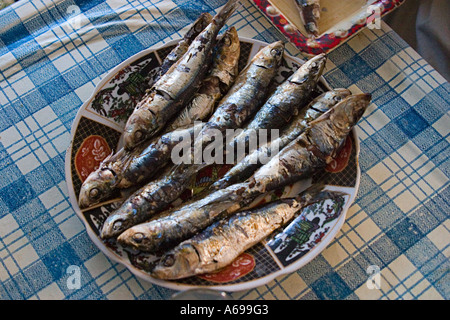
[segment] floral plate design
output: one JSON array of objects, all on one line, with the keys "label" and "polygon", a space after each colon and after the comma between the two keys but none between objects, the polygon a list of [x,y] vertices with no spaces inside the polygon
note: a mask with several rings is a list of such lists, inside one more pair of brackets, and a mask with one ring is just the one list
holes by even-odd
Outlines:
[{"label": "floral plate design", "polygon": [[[294,220],[288,227],[275,233],[238,257],[232,264],[218,272],[174,281],[166,281],[153,278],[144,270],[136,267],[136,261],[157,259],[156,257],[124,248],[114,240],[102,240],[99,235],[102,224],[106,218],[123,200],[124,194],[89,209],[81,210],[78,205],[78,195],[82,183],[89,173],[97,168],[99,164],[108,154],[119,149],[122,145],[121,137],[127,116],[132,110],[134,105],[143,95],[148,85],[147,79],[178,41],[173,41],[159,48],[145,50],[131,57],[110,71],[97,86],[89,99],[81,106],[73,123],[71,134],[72,141],[66,153],[65,166],[66,179],[71,203],[76,213],[85,225],[88,234],[97,247],[109,258],[123,264],[134,274],[140,278],[158,285],[177,290],[184,290],[201,287],[230,291],[246,290],[262,285],[283,274],[294,272],[317,256],[334,238],[344,222],[346,212],[356,196],[360,174],[358,162],[359,145],[355,130],[348,138],[339,156],[323,171],[308,179],[278,190],[270,198],[264,197],[256,199],[251,207],[281,197],[295,196],[312,183],[321,182],[326,184],[326,189],[342,191],[347,195],[335,201],[327,200],[308,208],[308,213],[303,214],[301,219]],[[198,172],[195,180],[174,204],[184,201],[207,187],[222,176],[231,167],[226,165],[212,165]],[[241,71],[249,61],[266,43],[251,39],[241,38],[241,53],[239,67]],[[280,83],[289,77],[304,61],[286,55],[275,81]],[[314,96],[331,89],[322,77]]]}]

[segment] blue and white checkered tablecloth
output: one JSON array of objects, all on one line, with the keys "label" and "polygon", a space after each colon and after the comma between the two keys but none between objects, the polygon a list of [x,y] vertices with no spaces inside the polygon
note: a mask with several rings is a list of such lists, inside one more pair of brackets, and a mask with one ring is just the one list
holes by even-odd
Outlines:
[{"label": "blue and white checkered tablecloth", "polygon": [[[120,264],[109,260],[93,243],[69,202],[64,169],[65,152],[70,142],[70,129],[78,109],[109,70],[137,52],[181,37],[187,25],[194,21],[202,11],[215,12],[226,0],[191,1],[183,0],[105,0],[21,0],[0,12],[0,299],[169,299],[174,291],[142,281]],[[449,143],[450,139],[449,95],[450,85],[412,49],[387,26],[383,25],[381,30],[366,30],[330,53],[325,77],[333,87],[346,87],[355,92],[372,92],[373,103],[358,126],[361,148],[361,181],[358,195],[341,230],[333,242],[311,262],[296,272],[279,277],[267,284],[248,291],[231,293],[234,299],[450,299]],[[242,6],[229,23],[237,28],[239,35],[269,42],[284,38],[248,0],[244,0]],[[76,290],[68,286],[66,268],[71,265],[80,266],[82,285]],[[367,268],[372,265],[380,267],[380,288],[369,287]],[[289,54],[299,56],[300,52],[290,43],[286,48]]]}]

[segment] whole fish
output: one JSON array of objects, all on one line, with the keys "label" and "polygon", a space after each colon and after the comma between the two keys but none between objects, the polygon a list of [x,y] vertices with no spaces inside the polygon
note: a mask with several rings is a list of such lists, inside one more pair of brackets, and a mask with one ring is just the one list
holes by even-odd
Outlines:
[{"label": "whole fish", "polygon": [[359,120],[369,105],[371,100],[371,94],[360,94],[348,96],[328,111],[315,120],[309,123],[308,129],[291,142],[266,164],[257,170],[249,180],[249,184],[251,187],[248,192],[264,193],[265,191],[275,189],[287,183],[291,183],[307,177],[317,170],[323,168],[335,158],[349,133]]},{"label": "whole fish", "polygon": [[344,195],[339,192],[315,190],[315,185],[294,198],[286,198],[249,210],[239,212],[230,217],[217,221],[198,234],[189,239],[184,241],[163,255],[151,271],[153,277],[161,279],[178,279],[216,271],[230,264],[241,254],[270,235],[276,230],[284,226],[295,217],[302,213],[304,208],[323,199],[332,199]]},{"label": "whole fish", "polygon": [[266,164],[261,167],[247,181],[230,186],[212,193],[200,200],[189,204],[174,211],[170,215],[139,224],[128,229],[118,237],[118,241],[126,246],[130,246],[143,251],[156,252],[172,247],[195,234],[208,226],[220,217],[227,216],[238,211],[250,203],[257,197],[286,185],[311,176],[315,171],[323,169],[337,154],[350,131],[359,120],[369,104],[371,99],[370,94],[362,94],[349,96],[311,123],[309,128],[284,148]]},{"label": "whole fish", "polygon": [[123,189],[133,186],[141,185],[158,174],[162,168],[171,163],[172,150],[173,151],[175,147],[182,148],[185,144],[187,148],[191,146],[190,142],[194,137],[195,132],[199,130],[201,124],[195,124],[193,125],[188,125],[184,128],[179,128],[163,135],[159,138],[154,139],[154,142],[145,149],[139,155],[132,158],[127,167],[120,175],[121,176],[121,180],[117,187]]},{"label": "whole fish", "polygon": [[274,93],[271,95],[244,130],[234,138],[230,144],[233,151],[240,147],[246,150],[249,146],[249,140],[251,136],[261,129],[280,129],[291,121],[293,117],[310,99],[310,97],[317,84],[325,66],[326,58],[325,54],[320,54],[307,61],[299,68],[286,80],[278,86]]},{"label": "whole fish", "polygon": [[155,176],[166,164],[170,162],[171,153],[175,146],[185,143],[189,140],[186,137],[194,138],[195,126],[191,126],[184,129],[182,128],[152,139],[149,144],[141,145],[129,152],[123,148],[116,153],[109,156],[100,163],[99,168],[91,173],[82,184],[79,194],[78,204],[81,209],[87,208],[113,197],[120,189],[124,189],[144,183]]},{"label": "whole fish", "polygon": [[[87,208],[110,198],[121,186],[123,175],[122,173],[143,176],[146,174],[134,171],[137,167],[145,169],[145,164],[153,165],[146,160],[154,161],[161,158],[160,154],[162,150],[167,150],[166,145],[171,146],[173,143],[169,136],[161,137],[161,141],[155,140],[151,141],[147,144],[143,144],[132,150],[128,151],[123,148],[104,159],[97,170],[93,171],[83,183],[79,195],[79,205],[81,209]],[[183,38],[177,45],[165,58],[160,66],[154,69],[153,75],[151,81],[153,83],[159,80],[161,76],[165,74],[171,66],[179,60],[184,54],[192,42],[212,20],[212,16],[208,13],[202,13],[185,34]],[[152,150],[155,145],[159,147],[157,150]],[[136,156],[138,160],[132,161]],[[138,165],[143,161],[143,166]],[[144,98],[148,96],[149,91]],[[159,155],[155,156],[154,152]],[[125,188],[130,185],[122,187]]]},{"label": "whole fish", "polygon": [[[241,72],[233,85],[228,92],[221,100],[216,110],[209,120],[195,136],[194,144],[200,145],[201,150],[214,138],[213,129],[223,132],[227,129],[241,126],[264,102],[268,88],[278,71],[284,51],[284,44],[280,41],[267,46],[255,55],[248,66]],[[110,238],[118,235],[129,227],[147,220],[155,214],[167,208],[172,202],[178,198],[198,171],[205,166],[205,162],[195,163],[194,152],[190,153],[188,163],[182,163],[174,166],[168,174],[142,187],[133,194],[105,220],[101,233],[102,238]]]},{"label": "whole fish", "polygon": [[203,79],[210,67],[213,57],[213,51],[217,43],[217,36],[219,32],[231,15],[239,5],[239,0],[229,0],[227,4],[213,18],[211,22],[195,39],[191,44],[186,52],[153,86],[150,90],[150,94],[138,103],[126,124],[123,136],[125,148],[129,150],[158,133],[166,124],[188,101],[199,88]]},{"label": "whole fish", "polygon": [[283,148],[305,130],[310,122],[314,120],[327,111],[343,99],[352,93],[347,89],[336,89],[326,92],[320,95],[298,113],[287,127],[283,129],[279,138],[271,141],[251,152],[224,174],[222,178],[216,181],[211,187],[213,189],[220,189],[225,188],[230,185],[247,179],[254,173],[256,169],[262,166],[262,162],[266,162],[273,156],[276,151]]},{"label": "whole fish", "polygon": [[229,187],[212,193],[197,201],[191,202],[160,217],[152,219],[147,222],[135,225],[122,232],[116,240],[122,245],[146,252],[159,253],[174,246],[180,242],[192,236],[209,225],[219,217],[234,213],[252,202],[246,201],[239,196],[246,184],[242,183],[229,186]]},{"label": "whole fish", "polygon": [[319,35],[318,21],[320,18],[320,0],[296,0],[297,7],[298,7],[301,19],[304,25],[307,32],[315,37]]},{"label": "whole fish", "polygon": [[240,53],[240,43],[236,28],[232,27],[225,32],[218,44],[218,51],[215,55],[212,67],[210,73],[204,80],[199,90],[188,104],[165,129],[165,131],[172,131],[176,129],[193,123],[194,121],[207,119],[213,112],[218,102],[230,88],[238,75],[238,65]]}]

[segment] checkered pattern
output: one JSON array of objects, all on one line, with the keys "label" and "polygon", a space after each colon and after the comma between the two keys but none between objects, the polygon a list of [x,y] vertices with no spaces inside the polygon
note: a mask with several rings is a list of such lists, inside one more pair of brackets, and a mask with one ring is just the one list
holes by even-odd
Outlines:
[{"label": "checkered pattern", "polygon": [[[180,37],[202,11],[215,12],[226,0],[193,1],[181,0],[124,1],[112,0],[48,0],[32,1],[22,0],[0,12],[0,299],[168,299],[174,291],[147,283],[135,277],[125,267],[106,258],[90,240],[83,225],[71,208],[65,184],[64,155],[70,141],[70,127],[77,111],[103,76],[113,67],[139,51]],[[318,257],[297,272],[279,277],[268,284],[245,292],[233,293],[235,299],[450,299],[449,220],[449,84],[389,28],[383,24],[382,30],[365,30],[330,54],[325,77],[333,87],[348,87],[355,93],[363,91],[373,93],[373,103],[359,125],[361,182],[357,198],[347,215],[347,220],[335,239]],[[228,23],[237,27],[239,35],[269,42],[284,38],[248,0],[244,0],[242,6]],[[78,266],[81,282],[79,290],[68,285],[68,266]],[[371,275],[368,266],[377,266],[380,270],[380,289],[370,289],[367,283]],[[288,43],[288,54],[299,56],[297,49]]]}]

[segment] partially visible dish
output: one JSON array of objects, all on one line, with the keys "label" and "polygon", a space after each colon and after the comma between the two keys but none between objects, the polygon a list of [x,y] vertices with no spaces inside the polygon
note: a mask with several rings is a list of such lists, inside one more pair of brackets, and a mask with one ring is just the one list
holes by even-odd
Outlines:
[{"label": "partially visible dish", "polygon": [[[322,53],[326,53],[334,49],[348,40],[366,27],[375,28],[379,27],[382,17],[403,4],[405,0],[312,0],[252,0],[252,2],[287,38],[291,42],[303,52],[310,55],[316,55]],[[314,4],[304,10],[300,9],[303,4]],[[301,12],[303,11],[307,16],[306,19],[302,19]]]}]

